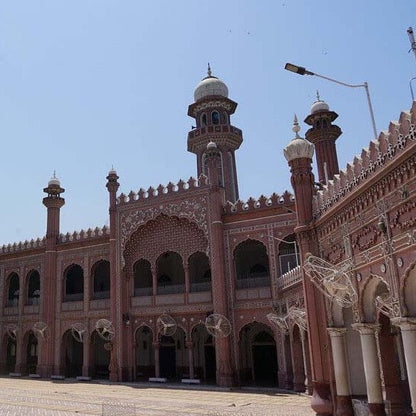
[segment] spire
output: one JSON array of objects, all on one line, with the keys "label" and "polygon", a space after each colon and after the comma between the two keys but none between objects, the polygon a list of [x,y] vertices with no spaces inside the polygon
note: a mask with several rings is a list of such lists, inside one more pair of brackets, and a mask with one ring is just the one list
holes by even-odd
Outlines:
[{"label": "spire", "polygon": [[209,61],[208,63],[208,67],[207,72],[208,77],[212,77],[212,73]]},{"label": "spire", "polygon": [[292,131],[295,132],[295,138],[300,138],[299,134],[298,134],[301,128],[300,127],[298,121],[296,113],[294,116],[294,119]]},{"label": "spire", "polygon": [[320,98],[319,92],[317,89],[316,92],[317,101],[321,101]]}]

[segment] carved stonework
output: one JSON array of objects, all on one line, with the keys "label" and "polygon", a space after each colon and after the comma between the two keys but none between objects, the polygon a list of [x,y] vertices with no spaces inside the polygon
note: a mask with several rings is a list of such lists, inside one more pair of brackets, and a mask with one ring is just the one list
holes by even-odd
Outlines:
[{"label": "carved stonework", "polygon": [[400,207],[392,216],[391,223],[392,227],[397,228],[401,230],[407,230],[416,226],[416,201],[414,200],[408,202]]},{"label": "carved stonework", "polygon": [[120,236],[121,252],[123,252],[126,243],[131,236],[138,228],[140,226],[162,214],[169,216],[175,216],[181,218],[186,218],[192,222],[195,222],[203,231],[208,238],[207,211],[207,196],[202,196],[197,199],[191,199],[179,201],[172,203],[165,203],[140,210],[138,209],[128,211],[120,213]]},{"label": "carved stonework", "polygon": [[377,241],[379,232],[374,226],[366,226],[361,229],[358,233],[355,233],[352,237],[352,244],[353,248],[361,251],[366,250],[371,247],[375,245]]}]

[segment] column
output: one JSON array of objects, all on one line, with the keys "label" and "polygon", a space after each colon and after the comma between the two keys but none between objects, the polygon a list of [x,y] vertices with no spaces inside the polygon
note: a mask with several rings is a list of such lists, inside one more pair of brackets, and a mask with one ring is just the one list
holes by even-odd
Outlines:
[{"label": "column", "polygon": [[192,341],[186,341],[186,347],[188,350],[189,371],[189,378],[192,379],[195,377],[194,372],[194,358],[193,351],[194,345]]},{"label": "column", "polygon": [[185,304],[187,304],[190,290],[190,282],[189,269],[189,265],[186,261],[184,264],[184,268],[185,286]]},{"label": "column", "polygon": [[416,414],[416,344],[416,318],[396,318],[391,320],[393,324],[400,327],[403,344],[405,359],[407,370],[410,394],[411,398],[412,411],[412,415],[415,416]]},{"label": "column", "polygon": [[345,341],[346,328],[327,328],[331,341],[333,360],[336,389],[336,416],[354,416],[351,399],[351,395],[349,383],[347,360],[346,358]]},{"label": "column", "polygon": [[82,372],[82,376],[87,377],[90,375],[90,343],[88,342],[89,338],[90,337],[86,336],[85,337],[83,341],[83,361]]},{"label": "column", "polygon": [[160,377],[160,360],[159,358],[160,344],[159,342],[155,342],[153,343],[154,351],[155,369],[155,377],[158,378]]},{"label": "column", "polygon": [[152,279],[152,288],[153,292],[152,301],[152,306],[155,306],[156,302],[157,288],[157,277],[156,268],[153,264],[151,267]]},{"label": "column", "polygon": [[376,334],[380,327],[379,325],[368,323],[357,323],[352,325],[352,328],[359,331],[361,340],[363,359],[369,410],[369,416],[386,416],[383,399],[380,372],[380,366],[377,349]]},{"label": "column", "polygon": [[303,358],[304,363],[304,367],[305,383],[306,391],[308,394],[312,394],[313,388],[313,386],[311,380],[311,372],[309,355],[307,339],[307,331],[303,329],[300,330]]}]

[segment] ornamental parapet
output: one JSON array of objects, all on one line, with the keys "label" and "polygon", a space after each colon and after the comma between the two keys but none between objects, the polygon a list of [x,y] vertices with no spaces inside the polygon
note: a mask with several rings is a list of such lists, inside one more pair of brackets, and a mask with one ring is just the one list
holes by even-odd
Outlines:
[{"label": "ornamental parapet", "polygon": [[137,192],[131,191],[128,195],[121,193],[117,199],[117,205],[125,205],[131,203],[135,203],[139,201],[148,201],[157,198],[162,198],[171,197],[174,195],[184,194],[188,192],[209,187],[208,178],[203,174],[197,179],[192,177],[191,176],[187,182],[181,180],[176,184],[170,182],[166,185],[160,185],[156,188],[150,187],[146,190],[142,188]]},{"label": "ornamental parapet", "polygon": [[346,168],[329,180],[327,185],[323,185],[323,189],[317,192],[313,202],[313,209],[314,217],[318,218],[335,205],[347,195],[354,192],[359,186],[370,181],[381,171],[394,162],[394,159],[403,154],[409,152],[409,156],[416,147],[416,103],[414,103],[410,112],[402,112],[398,121],[390,123],[388,131],[381,132],[377,140],[371,141],[368,148],[363,149],[360,156],[356,156],[352,162],[348,163]]},{"label": "ornamental parapet", "polygon": [[278,290],[282,291],[302,282],[303,275],[301,266],[300,265],[290,270],[284,274],[274,279],[274,282],[277,287]]},{"label": "ornamental parapet", "polygon": [[69,233],[59,235],[58,242],[63,243],[73,242],[102,237],[110,234],[110,230],[108,226],[104,225],[102,228],[98,227],[92,229],[90,228],[86,230],[76,231]]},{"label": "ornamental parapet", "polygon": [[294,210],[294,195],[286,191],[281,195],[274,193],[268,197],[262,195],[257,199],[250,197],[247,201],[243,201],[239,200],[234,203],[228,201],[224,207],[224,213],[228,215],[236,214],[244,212],[244,213],[272,207],[278,207],[283,206],[287,208],[289,213]]},{"label": "ornamental parapet", "polygon": [[45,247],[45,242],[46,240],[44,236],[42,239],[38,238],[36,239],[26,240],[22,242],[16,243],[4,245],[0,247],[0,254],[4,254],[15,253],[23,251],[36,249]]}]

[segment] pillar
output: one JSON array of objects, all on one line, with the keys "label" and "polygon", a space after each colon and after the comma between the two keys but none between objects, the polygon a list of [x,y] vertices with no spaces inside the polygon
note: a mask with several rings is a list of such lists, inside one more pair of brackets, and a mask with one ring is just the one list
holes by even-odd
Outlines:
[{"label": "pillar", "polygon": [[190,289],[190,282],[189,269],[189,265],[187,261],[185,262],[184,263],[184,269],[185,287],[185,304],[189,303],[188,302],[189,295]]},{"label": "pillar", "polygon": [[311,377],[310,360],[307,339],[307,331],[301,328],[300,332],[302,345],[302,350],[304,365],[305,380],[305,384],[306,390],[308,394],[312,394],[313,388],[311,381]]},{"label": "pillar", "polygon": [[159,356],[160,348],[160,342],[155,342],[153,343],[154,351],[155,371],[155,377],[158,378],[160,377],[160,354]]},{"label": "pillar", "polygon": [[416,318],[396,318],[392,320],[393,324],[400,327],[402,339],[408,378],[411,401],[412,411],[412,416],[416,416],[416,346]]},{"label": "pillar", "polygon": [[380,366],[377,347],[376,334],[380,327],[379,325],[368,323],[357,323],[352,325],[353,329],[357,330],[360,334],[365,375],[369,410],[370,411],[369,416],[386,416],[383,399],[380,372]]},{"label": "pillar", "polygon": [[186,341],[186,348],[188,349],[188,353],[189,371],[189,378],[192,379],[195,377],[194,370],[194,356],[193,352],[194,344],[192,341]]},{"label": "pillar", "polygon": [[331,341],[336,389],[336,409],[335,416],[354,416],[351,399],[351,395],[349,383],[347,359],[345,347],[345,340],[346,328],[327,328]]},{"label": "pillar", "polygon": [[90,355],[91,357],[90,350],[91,350],[88,336],[85,336],[85,337],[83,341],[83,361],[82,372],[82,376],[87,377],[90,375]]}]

